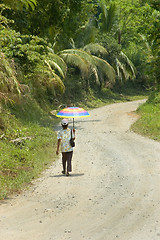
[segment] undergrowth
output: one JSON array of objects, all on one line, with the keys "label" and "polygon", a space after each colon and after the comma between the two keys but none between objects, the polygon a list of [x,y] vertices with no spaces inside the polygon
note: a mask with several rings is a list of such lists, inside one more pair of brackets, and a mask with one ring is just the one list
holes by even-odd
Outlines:
[{"label": "undergrowth", "polygon": [[140,134],[148,137],[155,140],[160,141],[160,92],[155,92],[151,94],[147,102],[139,107],[137,111],[140,115],[140,119],[134,124],[133,123],[132,130]]},{"label": "undergrowth", "polygon": [[56,139],[56,133],[54,132],[54,128],[57,122],[57,120],[49,116],[46,112],[42,110],[36,102],[32,100],[32,104],[30,100],[30,102],[25,104],[5,106],[6,107],[1,108],[0,127],[0,139],[1,143],[0,148],[0,199],[3,199],[13,192],[21,191],[31,180],[39,176],[40,173],[53,162],[56,157],[55,155]]}]

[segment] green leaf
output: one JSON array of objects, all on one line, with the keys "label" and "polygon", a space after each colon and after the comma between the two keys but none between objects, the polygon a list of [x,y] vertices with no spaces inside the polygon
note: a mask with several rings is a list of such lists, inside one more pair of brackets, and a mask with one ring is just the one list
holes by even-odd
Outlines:
[{"label": "green leaf", "polygon": [[100,54],[103,55],[103,56],[108,54],[107,50],[105,49],[107,48],[105,48],[99,44],[97,43],[91,43],[87,45],[82,49],[85,51],[91,54],[98,55],[96,54]]},{"label": "green leaf", "polygon": [[116,76],[114,68],[106,61],[102,59],[95,56],[93,56],[94,60],[95,60],[95,64],[100,70],[101,71],[105,74],[110,82],[113,83],[115,82],[115,76]]},{"label": "green leaf", "polygon": [[68,51],[68,53],[63,51],[64,52],[59,55],[64,59],[64,60],[66,63],[77,67],[81,70],[82,75],[85,77],[88,73],[88,67],[89,67],[87,62],[81,57],[73,53],[69,53]]},{"label": "green leaf", "polygon": [[55,62],[61,69],[63,73],[64,77],[66,74],[67,70],[67,66],[64,60],[62,59],[64,58],[62,58],[56,54],[49,54],[49,58],[50,60]]},{"label": "green leaf", "polygon": [[123,54],[125,53],[121,51],[121,58],[124,64],[125,64],[126,70],[128,73],[130,78],[131,77],[133,80],[135,77],[135,68],[133,64],[129,58],[128,58],[126,54]]},{"label": "green leaf", "polygon": [[77,55],[82,58],[86,60],[84,61],[86,61],[91,64],[94,64],[94,59],[93,61],[92,55],[82,50],[78,49],[66,49],[68,50],[64,50],[59,53],[60,55],[64,53],[68,53]]},{"label": "green leaf", "polygon": [[50,67],[58,70],[58,71],[63,78],[65,77],[64,73],[60,67],[56,62],[50,60],[49,59],[48,64],[50,64]]}]

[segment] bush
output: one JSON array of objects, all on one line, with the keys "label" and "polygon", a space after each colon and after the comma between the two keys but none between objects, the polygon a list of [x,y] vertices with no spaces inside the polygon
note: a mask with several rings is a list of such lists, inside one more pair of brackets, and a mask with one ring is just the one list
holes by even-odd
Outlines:
[{"label": "bush", "polygon": [[151,103],[155,105],[158,104],[160,104],[160,92],[158,91],[153,92],[151,95],[150,95],[148,99],[148,103]]}]

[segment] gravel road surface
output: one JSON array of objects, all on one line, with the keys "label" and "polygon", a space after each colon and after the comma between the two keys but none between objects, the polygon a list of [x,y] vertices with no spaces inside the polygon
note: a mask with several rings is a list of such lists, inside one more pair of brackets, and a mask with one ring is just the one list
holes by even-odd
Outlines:
[{"label": "gravel road surface", "polygon": [[134,111],[145,101],[143,100],[124,103],[118,103],[95,109],[90,112],[91,117],[76,120],[76,148],[74,149],[73,164],[73,171],[70,177],[62,176],[61,155],[52,166],[43,173],[42,177],[33,182],[32,187],[19,195],[7,200],[0,202],[0,240],[105,240],[160,240],[160,143],[141,136],[134,133],[129,130],[132,123],[136,121],[138,117]]}]

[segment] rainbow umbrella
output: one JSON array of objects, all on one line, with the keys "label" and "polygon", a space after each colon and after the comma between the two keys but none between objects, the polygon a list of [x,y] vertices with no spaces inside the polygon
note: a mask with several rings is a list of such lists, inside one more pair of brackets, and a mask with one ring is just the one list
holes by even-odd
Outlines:
[{"label": "rainbow umbrella", "polygon": [[63,109],[59,112],[58,112],[56,116],[62,118],[73,118],[73,129],[74,127],[74,118],[76,118],[89,117],[90,115],[87,111],[82,108],[78,107],[68,107]]}]

